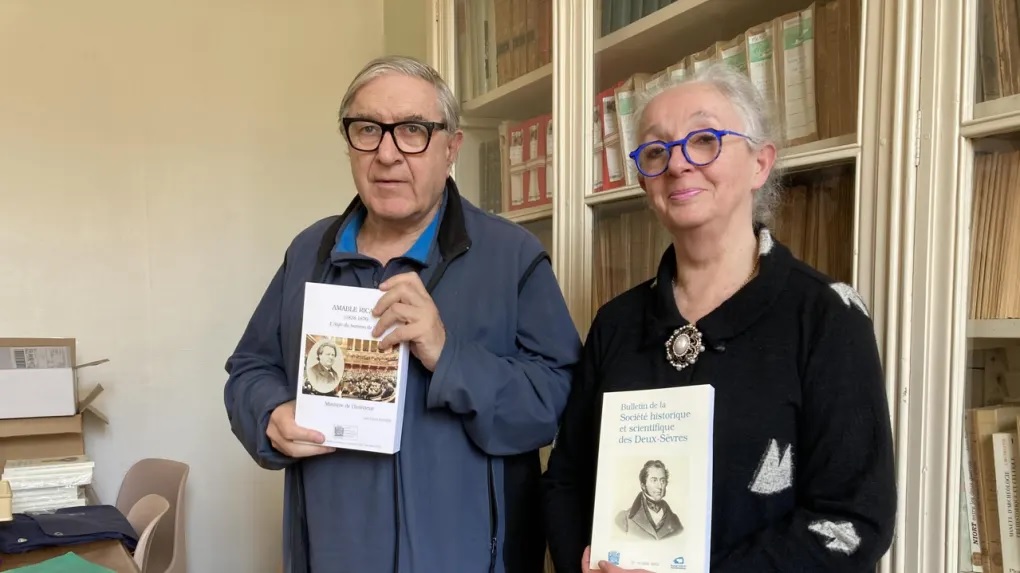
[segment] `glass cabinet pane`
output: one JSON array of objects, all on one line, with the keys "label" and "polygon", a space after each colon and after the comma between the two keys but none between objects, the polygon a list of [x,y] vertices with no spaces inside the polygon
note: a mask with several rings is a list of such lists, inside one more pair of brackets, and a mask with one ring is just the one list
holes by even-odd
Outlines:
[{"label": "glass cabinet pane", "polygon": [[978,320],[1001,319],[1020,319],[1020,196],[1020,137],[976,142],[977,153],[974,160],[972,208],[971,215],[972,229],[970,263],[970,277],[969,318]]},{"label": "glass cabinet pane", "polygon": [[594,257],[592,303],[594,312],[602,305],[628,289],[654,276],[664,250],[672,240],[667,231],[659,224],[643,197],[619,203],[600,206],[595,210],[594,223]]},{"label": "glass cabinet pane", "polygon": [[551,218],[547,217],[528,222],[523,222],[522,225],[538,238],[548,253],[551,255],[553,251],[553,243],[552,222]]},{"label": "glass cabinet pane", "polygon": [[454,4],[455,28],[456,92],[461,103],[465,137],[457,167],[457,180],[464,193],[482,209],[518,222],[551,219],[553,197],[552,94],[553,0],[452,0]]},{"label": "glass cabinet pane", "polygon": [[1019,560],[1014,548],[1013,519],[1017,489],[1015,469],[1020,415],[1020,137],[1014,136],[976,141],[973,165],[969,266],[970,283],[967,301],[967,356],[963,456],[961,471],[960,508],[961,531],[960,554],[978,564],[1000,561],[1005,570]]},{"label": "glass cabinet pane", "polygon": [[977,103],[999,99],[1020,93],[1020,26],[1018,22],[1017,6],[1013,1],[999,0],[977,0],[976,36],[978,45],[976,51],[975,97]]},{"label": "glass cabinet pane", "polygon": [[854,209],[855,175],[853,163],[791,174],[784,179],[782,199],[771,228],[776,239],[790,249],[794,256],[837,281],[852,284],[853,262],[853,251],[847,246],[853,244],[854,230]]}]

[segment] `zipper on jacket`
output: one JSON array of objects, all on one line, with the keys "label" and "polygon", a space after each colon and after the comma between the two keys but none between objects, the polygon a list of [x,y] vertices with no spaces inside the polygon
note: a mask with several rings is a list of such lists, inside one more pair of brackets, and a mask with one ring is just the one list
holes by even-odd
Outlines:
[{"label": "zipper on jacket", "polygon": [[494,573],[496,564],[497,550],[498,518],[498,509],[496,500],[491,457],[487,457],[487,470],[489,501],[490,525],[490,556],[489,573]]}]

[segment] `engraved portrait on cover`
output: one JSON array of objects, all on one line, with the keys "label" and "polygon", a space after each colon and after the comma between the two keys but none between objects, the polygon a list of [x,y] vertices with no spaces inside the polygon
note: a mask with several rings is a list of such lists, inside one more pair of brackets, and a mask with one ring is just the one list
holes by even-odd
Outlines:
[{"label": "engraved portrait on cover", "polygon": [[[640,539],[655,541],[671,538],[682,533],[684,528],[678,515],[667,500],[667,493],[684,491],[677,488],[670,490],[670,470],[666,463],[658,459],[645,459],[626,464],[620,474],[630,474],[630,479],[617,481],[622,491],[617,496],[622,500],[628,500],[628,505],[616,515],[615,522],[614,537],[621,539]],[[676,500],[677,495],[669,495],[670,499]],[[637,480],[633,480],[636,472]]]},{"label": "engraved portrait on cover", "polygon": [[343,355],[332,337],[326,336],[310,336],[308,341],[312,346],[306,350],[305,365],[305,382],[302,389],[305,394],[312,394],[336,396],[339,389],[345,366]]},{"label": "engraved portrait on cover", "polygon": [[306,339],[303,393],[307,394],[386,403],[395,402],[398,377],[399,358],[396,347],[383,352],[379,348],[378,341],[363,339],[335,337],[324,335],[309,335]]}]

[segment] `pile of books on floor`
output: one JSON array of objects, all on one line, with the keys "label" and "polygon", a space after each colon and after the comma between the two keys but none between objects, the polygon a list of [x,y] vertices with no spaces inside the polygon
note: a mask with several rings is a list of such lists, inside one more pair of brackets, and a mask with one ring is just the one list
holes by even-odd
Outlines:
[{"label": "pile of books on floor", "polygon": [[92,484],[94,463],[85,455],[63,457],[7,460],[1,479],[9,483],[13,494],[12,509],[14,513],[46,512],[68,507],[79,507],[87,504],[85,488]]}]

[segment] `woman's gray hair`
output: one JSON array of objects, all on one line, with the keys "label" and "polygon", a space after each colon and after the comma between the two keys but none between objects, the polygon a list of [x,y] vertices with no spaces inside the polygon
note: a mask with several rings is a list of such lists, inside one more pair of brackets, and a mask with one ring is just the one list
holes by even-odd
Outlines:
[{"label": "woman's gray hair", "polygon": [[436,70],[427,64],[408,56],[391,55],[377,58],[367,63],[351,82],[341,102],[339,113],[340,121],[346,115],[354,98],[359,90],[370,81],[383,75],[392,73],[420,79],[430,83],[437,90],[439,107],[448,131],[453,132],[459,129],[460,121],[460,108],[459,103],[447,83]]},{"label": "woman's gray hair", "polygon": [[[743,120],[743,131],[750,139],[749,143],[756,151],[769,142],[775,146],[778,154],[781,138],[781,131],[772,102],[765,97],[746,74],[723,62],[714,62],[680,80],[672,79],[665,81],[661,88],[654,91],[642,92],[637,96],[635,112],[639,128],[643,128],[644,122],[643,115],[647,106],[653,99],[664,91],[677,86],[692,83],[704,83],[713,87],[729,100]],[[781,201],[781,172],[775,163],[766,181],[754,194],[753,209],[753,221],[767,226],[772,222],[775,211]]]}]

